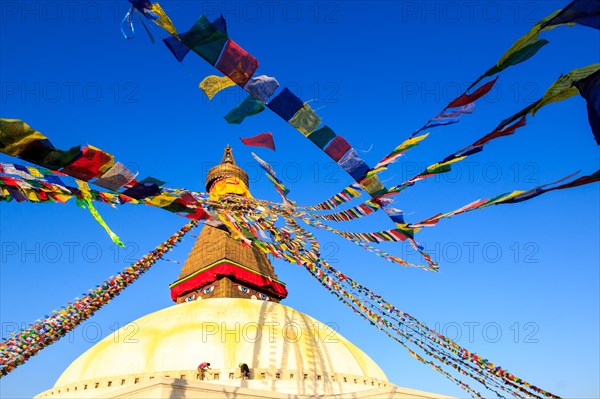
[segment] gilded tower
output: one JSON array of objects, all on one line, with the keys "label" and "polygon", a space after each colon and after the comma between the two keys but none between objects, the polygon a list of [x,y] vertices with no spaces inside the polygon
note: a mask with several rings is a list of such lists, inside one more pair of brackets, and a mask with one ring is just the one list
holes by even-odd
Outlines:
[{"label": "gilded tower", "polygon": [[[205,225],[183,267],[177,281],[170,285],[172,299],[178,303],[187,302],[199,299],[218,298],[239,298],[265,300],[278,302],[287,296],[285,284],[279,281],[270,262],[262,251],[254,246],[248,247],[233,239],[224,231],[207,224]],[[248,176],[244,170],[237,166],[230,147],[227,146],[220,164],[210,169],[207,175],[206,188],[211,197],[215,199],[227,194],[250,196]]]}]

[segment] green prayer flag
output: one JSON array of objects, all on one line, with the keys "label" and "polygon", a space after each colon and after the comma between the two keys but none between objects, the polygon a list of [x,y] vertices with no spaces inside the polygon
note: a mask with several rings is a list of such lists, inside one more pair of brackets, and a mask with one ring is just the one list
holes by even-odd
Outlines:
[{"label": "green prayer flag", "polygon": [[263,104],[252,96],[248,96],[237,106],[224,117],[228,123],[233,124],[238,124],[242,123],[245,118],[249,116],[255,115],[263,111],[265,108]]},{"label": "green prayer flag", "polygon": [[211,23],[205,16],[201,16],[188,32],[181,35],[181,41],[188,47],[214,66],[216,63],[220,53],[229,37],[214,27]]}]

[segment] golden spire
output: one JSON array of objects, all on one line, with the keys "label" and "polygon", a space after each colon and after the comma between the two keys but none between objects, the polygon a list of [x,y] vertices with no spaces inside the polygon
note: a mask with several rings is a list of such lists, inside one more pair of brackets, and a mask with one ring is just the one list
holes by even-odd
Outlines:
[{"label": "golden spire", "polygon": [[218,180],[227,177],[233,177],[238,179],[245,184],[246,187],[249,188],[249,181],[247,173],[236,165],[235,159],[234,159],[231,147],[227,145],[224,150],[224,154],[220,164],[212,168],[208,172],[206,182],[206,188],[209,193],[212,186]]},{"label": "golden spire", "polygon": [[[249,246],[237,241],[224,231],[206,224],[199,236],[182,269],[178,280],[170,285],[172,299],[179,303],[198,299],[219,298],[242,298],[274,301],[278,302],[287,296],[287,290],[284,283],[279,281],[270,262],[264,252],[254,245]],[[218,198],[222,195],[231,194],[251,197],[248,188],[248,174],[236,165],[230,145],[225,148],[221,163],[210,169],[207,176],[206,187],[212,197]]]},{"label": "golden spire", "polygon": [[221,164],[231,164],[236,165],[235,160],[232,153],[232,150],[229,144],[225,147],[223,157],[221,161]]}]

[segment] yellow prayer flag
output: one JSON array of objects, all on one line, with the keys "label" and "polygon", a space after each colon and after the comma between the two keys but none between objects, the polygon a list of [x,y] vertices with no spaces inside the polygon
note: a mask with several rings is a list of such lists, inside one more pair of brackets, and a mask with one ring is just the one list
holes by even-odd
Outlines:
[{"label": "yellow prayer flag", "polygon": [[561,77],[552,84],[544,94],[540,101],[530,112],[532,116],[542,107],[551,103],[561,101],[574,95],[579,94],[579,90],[574,86],[574,82],[585,78],[600,70],[600,64],[593,64],[585,67],[576,69]]},{"label": "yellow prayer flag", "polygon": [[35,191],[33,190],[25,189],[21,189],[21,191],[25,194],[29,201],[34,202],[40,202],[40,200]]},{"label": "yellow prayer flag", "polygon": [[199,85],[199,88],[207,95],[210,100],[219,92],[224,89],[228,87],[234,86],[237,84],[227,76],[222,76],[210,75],[205,78],[202,81]]},{"label": "yellow prayer flag", "polygon": [[425,134],[418,136],[413,137],[406,140],[398,146],[396,147],[394,151],[397,151],[403,149],[404,147],[411,146],[417,144],[424,139],[429,136],[429,133],[425,133]]},{"label": "yellow prayer flag", "polygon": [[539,38],[539,33],[545,30],[550,30],[559,25],[550,26],[542,29],[541,26],[544,23],[555,17],[561,10],[557,10],[540,21],[526,34],[514,43],[504,54],[499,60],[496,65],[496,66],[500,67],[511,55],[525,47],[530,44],[536,42]]},{"label": "yellow prayer flag", "polygon": [[48,139],[47,137],[32,128],[26,123],[20,120],[12,119],[0,119],[0,142],[3,143],[3,147],[0,147],[0,151],[8,155],[15,156],[19,156],[29,145],[35,141]]},{"label": "yellow prayer flag", "polygon": [[164,192],[160,194],[151,198],[147,198],[146,201],[147,204],[150,204],[158,207],[162,207],[167,206],[176,200],[178,197],[168,193]]},{"label": "yellow prayer flag", "polygon": [[36,168],[27,166],[27,168],[30,174],[35,177],[38,178],[43,178],[44,176],[43,174],[39,172]]},{"label": "yellow prayer flag", "polygon": [[80,180],[76,179],[76,183],[80,191],[82,192],[84,198],[85,197],[90,197],[91,195],[90,187],[89,186],[87,182]]},{"label": "yellow prayer flag", "polygon": [[321,123],[321,119],[307,103],[304,104],[291,119],[289,123],[293,126],[304,135],[307,136],[318,128]]},{"label": "yellow prayer flag", "polygon": [[516,190],[511,193],[492,202],[488,204],[485,205],[487,206],[492,205],[499,204],[506,201],[511,199],[526,192],[527,191],[518,190]]},{"label": "yellow prayer flag", "polygon": [[180,39],[172,21],[166,14],[162,8],[159,3],[152,3],[150,10],[160,18],[152,21],[157,25],[178,39]]},{"label": "yellow prayer flag", "polygon": [[432,171],[440,167],[452,164],[453,163],[458,162],[466,158],[468,156],[461,156],[463,157],[458,157],[446,162],[438,163],[433,164],[429,166],[426,170],[428,172]]},{"label": "yellow prayer flag", "polygon": [[73,197],[71,194],[53,193],[53,198],[58,201],[62,203],[64,203]]}]

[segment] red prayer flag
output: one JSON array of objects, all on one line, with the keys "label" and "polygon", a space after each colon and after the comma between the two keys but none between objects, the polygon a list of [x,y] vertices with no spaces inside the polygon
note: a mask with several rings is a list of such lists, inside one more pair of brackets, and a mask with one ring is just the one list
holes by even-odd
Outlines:
[{"label": "red prayer flag", "polygon": [[474,147],[483,145],[490,141],[499,137],[511,135],[520,127],[525,126],[526,122],[526,116],[523,116],[519,121],[508,127],[506,127],[500,130],[496,129],[482,138],[473,143],[471,147]]},{"label": "red prayer flag", "polygon": [[349,151],[351,147],[349,143],[341,136],[336,136],[329,144],[325,149],[325,151],[336,163]]},{"label": "red prayer flag", "polygon": [[115,161],[113,156],[99,149],[87,146],[82,149],[82,156],[63,168],[61,172],[84,181],[88,181],[93,178],[100,177],[106,170],[104,169],[106,165],[112,164]]},{"label": "red prayer flag", "polygon": [[251,55],[232,40],[230,38],[216,66],[217,69],[223,73],[240,86],[244,86],[252,76],[258,67],[259,64],[256,58]]},{"label": "red prayer flag", "polygon": [[268,132],[266,133],[262,133],[256,136],[247,138],[240,138],[244,145],[248,146],[265,147],[270,149],[276,151],[272,133]]},{"label": "red prayer flag", "polygon": [[453,108],[463,106],[471,103],[475,101],[483,96],[489,92],[497,81],[498,77],[495,78],[495,79],[481,86],[472,93],[470,94],[463,93],[457,98],[448,104],[447,108]]}]

